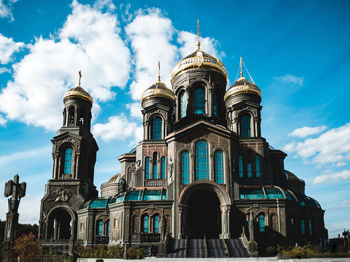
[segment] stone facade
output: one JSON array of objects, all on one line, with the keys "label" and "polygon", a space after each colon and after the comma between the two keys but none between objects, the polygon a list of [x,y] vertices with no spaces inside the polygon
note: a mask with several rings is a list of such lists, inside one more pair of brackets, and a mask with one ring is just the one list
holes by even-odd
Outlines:
[{"label": "stone facade", "polygon": [[[160,80],[145,91],[142,97],[142,107],[144,136],[135,149],[119,157],[121,171],[101,186],[101,197],[97,197],[97,192],[93,184],[93,169],[98,148],[90,132],[91,104],[81,95],[65,98],[64,124],[53,141],[54,175],[47,185],[45,195],[42,201],[40,228],[41,238],[49,242],[58,241],[77,240],[86,245],[108,244],[112,245],[159,246],[168,238],[214,238],[229,239],[244,236],[251,241],[255,240],[258,244],[319,242],[328,237],[324,224],[324,212],[317,201],[305,195],[305,183],[284,168],[285,153],[271,147],[261,133],[261,91],[254,83],[242,76],[226,91],[227,73],[222,62],[198,48],[196,52],[181,60],[175,68],[172,77],[172,89],[167,88]],[[66,150],[72,147],[71,172],[63,172],[67,167]],[[83,119],[84,125],[80,125],[78,117],[81,107],[88,117]],[[70,229],[62,230],[63,226]]]}]

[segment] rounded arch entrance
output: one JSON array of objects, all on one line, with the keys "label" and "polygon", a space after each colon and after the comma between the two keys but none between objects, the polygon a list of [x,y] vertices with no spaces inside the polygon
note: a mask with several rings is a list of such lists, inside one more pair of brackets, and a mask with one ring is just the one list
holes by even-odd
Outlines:
[{"label": "rounded arch entrance", "polygon": [[225,189],[216,183],[209,181],[196,181],[185,188],[180,195],[178,203],[179,207],[179,238],[189,237],[192,238],[203,238],[204,236],[208,238],[229,238],[230,236],[229,222],[231,203],[231,199]]},{"label": "rounded arch entrance", "polygon": [[72,237],[74,237],[75,227],[75,216],[72,210],[66,207],[62,206],[58,206],[53,209],[48,213],[47,224],[47,231],[46,238],[55,241],[63,241],[68,240]]}]

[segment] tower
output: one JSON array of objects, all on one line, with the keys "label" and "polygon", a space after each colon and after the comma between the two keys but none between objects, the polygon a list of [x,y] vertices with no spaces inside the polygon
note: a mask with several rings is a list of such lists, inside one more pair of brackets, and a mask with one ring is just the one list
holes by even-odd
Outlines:
[{"label": "tower", "polygon": [[40,230],[40,237],[45,241],[67,241],[70,239],[76,239],[76,223],[77,217],[76,212],[84,202],[97,196],[97,191],[93,183],[94,173],[94,168],[98,146],[93,136],[90,131],[91,121],[91,111],[93,100],[91,96],[80,85],[81,74],[79,71],[79,82],[78,86],[66,92],[64,96],[63,125],[58,131],[56,136],[52,139],[53,147],[52,155],[53,157],[53,166],[52,177],[46,185],[45,192],[41,205]]}]

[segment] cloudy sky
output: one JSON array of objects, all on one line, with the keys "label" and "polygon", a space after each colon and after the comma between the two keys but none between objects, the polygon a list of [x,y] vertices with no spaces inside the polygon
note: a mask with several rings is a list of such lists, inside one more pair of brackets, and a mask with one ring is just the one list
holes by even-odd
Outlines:
[{"label": "cloudy sky", "polygon": [[317,199],[325,211],[325,221],[331,237],[350,227],[350,123],[349,119],[350,81],[350,1],[271,1],[209,1],[146,1],[140,0],[126,1],[106,0],[88,1],[0,0],[0,219],[4,220],[8,202],[3,196],[4,183],[18,173],[28,184],[27,195],[20,203],[20,223],[38,223],[39,207],[45,184],[51,177],[52,164],[50,140],[62,123],[63,94],[77,84],[79,69],[83,74],[82,85],[94,98],[92,131],[99,145],[95,175],[95,183],[98,187],[121,169],[117,159],[121,154],[130,150],[142,138],[140,99],[141,93],[157,79],[157,61],[161,61],[161,78],[169,87],[171,70],[181,58],[196,49],[196,19],[200,20],[202,49],[223,61],[229,73],[229,84],[236,80],[240,55],[254,80],[262,91],[262,133],[273,147],[284,150],[288,155],[285,164],[286,168],[305,180],[307,194]]}]

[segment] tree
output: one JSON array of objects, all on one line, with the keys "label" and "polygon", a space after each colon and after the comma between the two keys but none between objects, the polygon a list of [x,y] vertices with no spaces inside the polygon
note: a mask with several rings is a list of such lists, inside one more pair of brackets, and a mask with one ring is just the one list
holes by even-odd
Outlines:
[{"label": "tree", "polygon": [[32,257],[39,254],[40,253],[40,249],[38,241],[35,238],[34,234],[30,232],[29,234],[25,235],[23,235],[14,241],[13,250],[18,256],[21,262],[31,261]]}]

